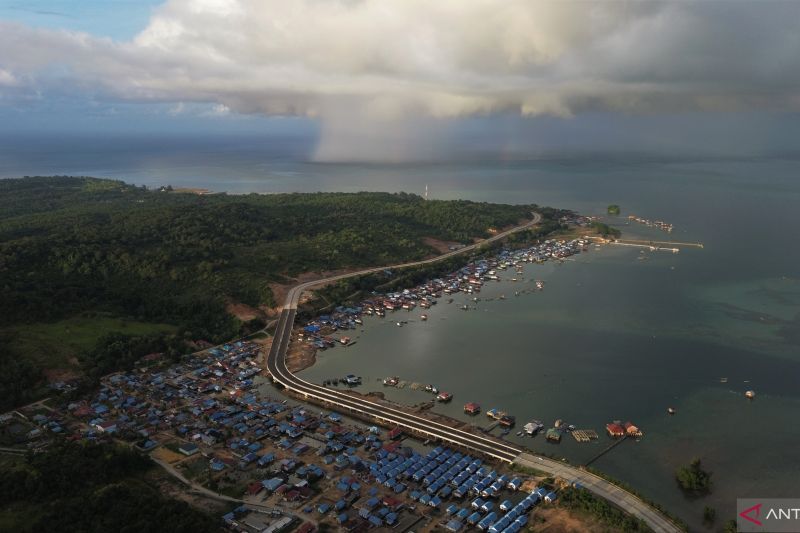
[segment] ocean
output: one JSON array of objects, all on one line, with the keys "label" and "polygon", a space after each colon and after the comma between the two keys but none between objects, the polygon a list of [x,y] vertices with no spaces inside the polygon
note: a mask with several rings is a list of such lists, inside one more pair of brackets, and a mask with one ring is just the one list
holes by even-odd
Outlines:
[{"label": "ocean", "polygon": [[[400,314],[411,323],[399,329],[391,318],[369,320],[353,336],[357,344],[320,353],[316,365],[303,372],[304,378],[320,380],[353,372],[365,378],[361,390],[377,390],[398,401],[417,403],[430,398],[424,392],[385,388],[378,381],[387,375],[435,385],[454,394],[453,402],[434,409],[466,420],[461,407],[469,400],[516,415],[519,428],[529,419],[540,419],[550,427],[556,419],[601,433],[599,441],[580,445],[567,435],[560,445],[548,444],[541,438],[508,437],[533,449],[583,464],[609,444],[602,430],[610,420],[632,421],[645,432],[642,441],[625,441],[591,465],[627,483],[699,529],[704,505],[716,507],[720,522],[734,517],[736,497],[794,497],[800,473],[800,428],[793,423],[800,411],[800,255],[795,225],[800,198],[800,160],[793,158],[714,158],[613,154],[565,154],[534,158],[457,158],[405,164],[320,163],[311,161],[308,140],[222,136],[214,139],[83,138],[42,142],[21,138],[0,141],[0,177],[63,174],[108,177],[148,186],[196,187],[231,193],[309,191],[404,191],[422,194],[427,184],[432,198],[545,204],[604,217],[607,204],[620,204],[623,214],[605,220],[619,227],[627,238],[657,238],[704,243],[704,249],[682,247],[679,254],[613,246],[596,247],[561,264],[528,265],[522,281],[489,283],[478,297],[489,298],[504,294],[507,299],[478,302],[478,311],[460,312],[461,294],[449,306],[444,299],[430,310],[428,322],[418,321],[418,313]],[[677,488],[674,471],[698,456],[713,474],[714,488],[710,496],[688,499]],[[671,234],[627,221],[629,213],[675,224]],[[546,281],[544,291],[513,296],[535,278]],[[757,392],[753,402],[743,398],[749,388]],[[486,427],[485,415],[470,420]]]}]

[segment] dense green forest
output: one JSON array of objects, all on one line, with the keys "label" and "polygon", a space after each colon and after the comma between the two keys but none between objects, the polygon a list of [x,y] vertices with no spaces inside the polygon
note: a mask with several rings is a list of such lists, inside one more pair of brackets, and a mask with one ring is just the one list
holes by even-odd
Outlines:
[{"label": "dense green forest", "polygon": [[[25,358],[25,325],[55,323],[78,317],[108,322],[111,316],[142,323],[174,326],[172,333],[126,334],[134,339],[111,341],[100,337],[113,331],[97,326],[97,345],[82,355],[84,369],[95,375],[115,369],[114,360],[128,365],[144,345],[166,345],[166,351],[180,351],[186,347],[165,339],[223,341],[238,335],[242,325],[225,310],[228,302],[271,306],[275,304],[269,283],[287,281],[298,273],[376,265],[421,258],[436,252],[423,241],[426,237],[463,242],[489,235],[488,229],[509,226],[529,217],[534,205],[508,205],[459,201],[426,201],[417,195],[380,193],[345,193],[214,195],[153,191],[116,181],[82,177],[33,177],[0,181],[0,302],[0,331],[11,341],[0,344],[1,358]],[[24,364],[14,372],[27,380],[21,390],[13,391],[0,382],[0,397],[23,399],[36,369]],[[56,349],[59,337],[54,332],[50,344]],[[41,369],[43,356],[38,352],[34,358]]]},{"label": "dense green forest", "polygon": [[0,269],[3,306],[0,323],[59,318],[78,311],[103,309],[157,321],[182,321],[197,337],[224,331],[228,324],[216,323],[221,295],[252,305],[273,304],[268,284],[302,272],[379,264],[422,257],[433,252],[421,239],[429,237],[467,242],[474,237],[486,236],[488,228],[506,226],[530,216],[531,206],[516,206],[460,201],[427,201],[409,194],[366,193],[348,194],[333,193],[227,196],[154,192],[109,180],[53,177],[0,181]]},{"label": "dense green forest", "polygon": [[76,532],[210,532],[221,530],[215,519],[191,508],[183,502],[166,498],[142,478],[153,465],[149,459],[124,447],[105,444],[79,443],[59,443],[44,453],[32,454],[19,464],[0,470],[0,520],[4,529],[21,533],[43,531]]}]

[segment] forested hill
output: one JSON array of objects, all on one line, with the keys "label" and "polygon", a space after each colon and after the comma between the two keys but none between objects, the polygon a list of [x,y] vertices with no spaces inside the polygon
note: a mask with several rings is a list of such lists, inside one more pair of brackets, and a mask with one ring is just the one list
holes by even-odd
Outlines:
[{"label": "forested hill", "polygon": [[415,195],[378,193],[339,194],[335,193],[228,196],[149,191],[116,181],[87,178],[39,177],[0,181],[0,268],[3,323],[57,318],[86,309],[102,308],[142,318],[171,321],[185,316],[184,307],[224,296],[252,305],[273,304],[267,283],[298,273],[387,263],[426,256],[433,251],[421,241],[425,236],[465,242],[486,235],[489,228],[510,225],[530,216],[531,206],[516,206],[460,201],[426,201]]},{"label": "forested hill", "polygon": [[488,229],[508,226],[530,217],[531,205],[506,205],[460,201],[427,201],[416,195],[380,193],[346,193],[215,195],[154,191],[116,181],[81,177],[33,177],[0,181],[0,321],[0,334],[23,324],[50,323],[89,313],[175,327],[174,333],[181,338],[221,340],[236,333],[237,322],[224,311],[226,300],[254,305],[275,304],[268,284],[304,272],[386,264],[428,256],[435,251],[423,242],[425,237],[464,242],[488,235]]}]

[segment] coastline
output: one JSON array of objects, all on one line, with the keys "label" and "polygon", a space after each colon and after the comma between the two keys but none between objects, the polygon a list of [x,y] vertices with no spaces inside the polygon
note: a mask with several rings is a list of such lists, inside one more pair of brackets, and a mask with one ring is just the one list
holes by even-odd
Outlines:
[{"label": "coastline", "polygon": [[[286,360],[288,368],[294,373],[303,371],[316,365],[318,350],[323,349],[308,342],[303,338],[304,332],[303,326],[297,325],[292,329],[292,341],[289,345]],[[548,239],[562,243],[579,240],[585,240],[592,242],[601,237],[593,227],[582,224],[570,224],[568,229],[557,230],[551,234],[545,235]],[[320,309],[314,309],[311,313],[318,318],[323,310],[344,305],[344,302],[329,302],[326,306]],[[471,265],[475,265],[477,259],[472,259],[459,269],[451,271],[442,277],[451,278]],[[306,282],[318,278],[317,273],[306,273],[296,277],[296,282]],[[337,328],[323,328],[319,333],[329,339],[334,333],[342,334]],[[275,295],[285,297],[291,286],[286,284],[273,284],[281,289]],[[311,293],[305,293],[301,299],[300,304],[312,302],[317,296],[311,296]],[[321,273],[325,276],[349,273],[354,270],[345,269],[340,271],[334,271]],[[419,286],[410,285],[397,287],[397,290],[416,290]],[[372,299],[364,299],[356,304],[357,308],[371,303]],[[492,254],[485,260],[496,261],[500,258],[500,254]],[[592,219],[588,217],[577,216],[576,220],[590,223]],[[442,247],[453,244],[439,241],[438,245]],[[382,293],[376,293],[373,299],[387,296]],[[453,251],[451,247],[441,249],[442,253]],[[335,343],[336,348],[344,348],[348,346]],[[588,243],[583,246],[583,251],[589,251]],[[523,289],[518,292],[526,292],[534,289]],[[425,309],[406,309],[421,312]],[[272,310],[280,313],[280,306]],[[436,299],[443,299],[440,293]],[[363,332],[363,324],[358,327]],[[275,287],[271,286],[275,292]]]}]

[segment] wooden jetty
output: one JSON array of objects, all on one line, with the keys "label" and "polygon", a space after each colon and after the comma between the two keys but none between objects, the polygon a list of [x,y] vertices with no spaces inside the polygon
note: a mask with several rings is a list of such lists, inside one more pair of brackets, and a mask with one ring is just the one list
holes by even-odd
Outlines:
[{"label": "wooden jetty", "polygon": [[704,248],[703,243],[695,242],[662,241],[652,240],[617,239],[611,241],[611,243],[618,244],[643,246],[670,249],[680,247],[692,247],[702,249]]},{"label": "wooden jetty", "polygon": [[627,434],[621,438],[618,439],[613,442],[607,447],[595,456],[586,462],[584,466],[588,466],[610,451],[621,443],[627,439]]},{"label": "wooden jetty", "polygon": [[491,432],[494,429],[500,424],[500,420],[493,421],[490,425],[483,429],[484,432],[487,433]]}]

